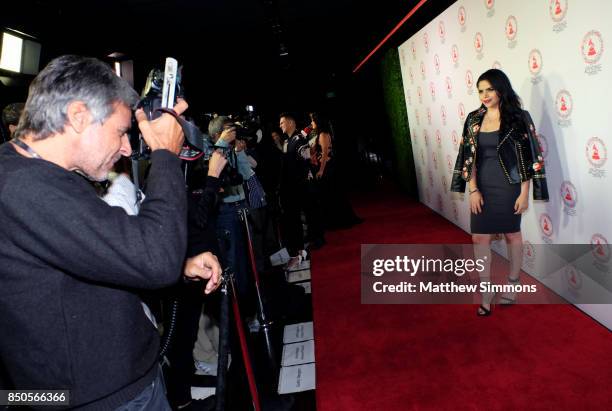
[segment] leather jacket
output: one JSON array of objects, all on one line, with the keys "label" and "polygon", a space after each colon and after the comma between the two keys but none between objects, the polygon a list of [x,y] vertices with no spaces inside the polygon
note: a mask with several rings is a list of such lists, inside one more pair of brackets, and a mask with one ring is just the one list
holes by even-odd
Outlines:
[{"label": "leather jacket", "polygon": [[[535,127],[531,117],[527,111],[523,111],[527,133],[521,134],[519,130],[511,129],[500,136],[497,151],[500,164],[510,184],[518,184],[525,181],[533,180],[533,200],[548,200],[549,198],[545,175],[544,163],[540,147],[536,137]],[[484,105],[472,112],[466,118],[459,150],[454,169],[450,190],[454,192],[465,192],[466,182],[470,181],[478,150],[478,139],[479,131],[487,109]]]}]

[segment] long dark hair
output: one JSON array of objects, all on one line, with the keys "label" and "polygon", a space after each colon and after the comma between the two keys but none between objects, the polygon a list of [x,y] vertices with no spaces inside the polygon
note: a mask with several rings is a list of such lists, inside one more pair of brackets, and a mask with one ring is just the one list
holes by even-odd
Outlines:
[{"label": "long dark hair", "polygon": [[512,87],[509,79],[504,72],[498,69],[489,69],[478,77],[477,85],[484,80],[488,81],[496,92],[499,97],[500,103],[500,134],[504,134],[512,128],[522,133],[526,132],[521,100]]},{"label": "long dark hair", "polygon": [[324,114],[317,112],[312,112],[309,116],[311,120],[312,120],[316,123],[317,127],[316,131],[319,135],[322,131],[331,135],[331,126],[329,121],[325,116]]}]

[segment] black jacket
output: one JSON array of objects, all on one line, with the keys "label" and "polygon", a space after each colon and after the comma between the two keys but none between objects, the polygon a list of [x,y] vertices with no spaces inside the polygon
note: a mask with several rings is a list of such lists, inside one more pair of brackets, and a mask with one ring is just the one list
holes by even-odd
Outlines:
[{"label": "black jacket", "polygon": [[305,183],[308,175],[309,167],[309,160],[305,160],[300,154],[300,149],[309,142],[297,131],[287,139],[287,149],[283,156],[282,164],[281,183],[281,190],[287,190],[296,189]]},{"label": "black jacket", "polygon": [[0,315],[0,356],[12,383],[18,389],[70,389],[71,405],[93,410],[110,410],[132,399],[151,383],[157,372],[159,337],[157,330],[146,317],[136,290],[160,288],[174,284],[180,277],[185,256],[187,234],[186,229],[187,205],[179,158],[164,149],[153,152],[146,196],[138,216],[129,216],[121,208],[109,206],[99,198],[91,185],[80,176],[44,160],[27,158],[18,154],[9,142],[0,147]]},{"label": "black jacket", "polygon": [[[518,130],[511,129],[500,136],[500,141],[497,147],[498,157],[502,168],[510,184],[518,184],[525,181],[533,180],[533,199],[538,200],[548,200],[549,198],[545,176],[544,162],[538,141],[537,142],[535,127],[528,111],[523,111],[526,133],[522,133]],[[476,162],[479,130],[487,110],[485,106],[481,106],[478,110],[471,112],[467,117],[465,122],[460,146],[454,169],[450,190],[456,192],[465,192],[466,183],[471,179],[473,166]]]}]

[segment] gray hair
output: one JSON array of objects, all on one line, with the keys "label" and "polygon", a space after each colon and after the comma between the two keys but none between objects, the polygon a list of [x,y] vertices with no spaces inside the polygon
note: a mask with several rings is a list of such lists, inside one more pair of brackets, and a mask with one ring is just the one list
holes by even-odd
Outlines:
[{"label": "gray hair", "polygon": [[28,98],[14,136],[18,138],[32,133],[34,140],[42,140],[54,134],[62,132],[68,121],[67,114],[68,107],[72,102],[79,101],[85,103],[93,118],[94,122],[102,123],[110,117],[114,111],[114,105],[118,103],[126,105],[131,108],[135,106],[138,101],[138,94],[126,81],[115,74],[107,64],[97,59],[70,55],[65,55],[52,60],[37,76],[30,85]]},{"label": "gray hair", "polygon": [[208,133],[212,140],[216,140],[216,134],[223,132],[225,124],[231,123],[233,121],[227,116],[217,116],[210,121],[208,127]]}]

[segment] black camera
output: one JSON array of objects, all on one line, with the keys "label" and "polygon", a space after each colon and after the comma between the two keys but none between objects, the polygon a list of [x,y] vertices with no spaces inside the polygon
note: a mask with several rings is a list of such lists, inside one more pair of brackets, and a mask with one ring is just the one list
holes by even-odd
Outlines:
[{"label": "black camera", "polygon": [[[181,69],[174,58],[167,58],[164,70],[156,68],[150,71],[139,102],[136,108],[142,108],[149,120],[154,120],[163,114],[164,110],[171,109],[179,98],[184,96],[183,89],[181,85]],[[184,144],[179,156],[183,160],[192,161],[202,156],[206,137],[193,123],[181,117],[176,117],[182,128],[185,136]],[[132,150],[132,160],[148,159],[150,155],[150,150],[139,131],[135,117],[133,115],[130,136],[130,142]]]}]

